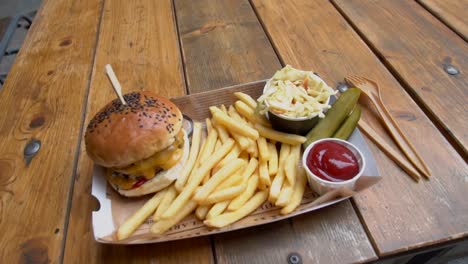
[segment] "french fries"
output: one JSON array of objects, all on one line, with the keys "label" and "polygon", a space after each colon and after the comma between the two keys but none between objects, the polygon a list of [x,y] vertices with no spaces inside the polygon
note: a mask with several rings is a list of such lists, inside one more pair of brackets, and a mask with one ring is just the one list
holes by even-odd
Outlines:
[{"label": "french fries", "polygon": [[291,147],[290,155],[289,155],[285,165],[285,174],[288,181],[292,186],[294,185],[296,178],[296,170],[298,163],[300,155],[300,151],[301,145],[296,145]]},{"label": "french fries", "polygon": [[251,199],[240,208],[234,211],[221,214],[210,219],[204,220],[204,224],[210,227],[215,227],[220,228],[226,226],[235,222],[241,219],[254,211],[259,207],[267,200],[268,196],[268,191],[260,191],[254,195]]},{"label": "french fries", "polygon": [[235,172],[235,173],[225,180],[220,184],[216,187],[215,191],[219,191],[227,188],[241,184],[243,181],[243,179],[239,172]]},{"label": "french fries", "polygon": [[[141,208],[120,226],[117,233],[118,240],[127,238],[152,214],[154,223],[150,229],[152,233],[158,235],[162,234],[181,221],[192,212],[207,226],[219,228],[229,225],[241,219],[254,211],[268,200],[281,208],[281,214],[288,214],[295,210],[301,203],[307,180],[304,169],[298,166],[301,153],[301,144],[306,141],[306,137],[274,131],[267,119],[256,112],[257,102],[247,94],[239,92],[234,94],[239,100],[227,107],[223,105],[209,107],[212,118],[205,118],[207,135],[203,143],[201,122],[194,122],[191,146],[187,163],[175,183],[157,193]],[[276,142],[282,143],[278,152]]]},{"label": "french fries", "polygon": [[294,189],[294,185],[290,184],[292,183],[286,182],[288,183],[283,184],[283,188],[282,188],[279,196],[275,204],[277,206],[284,207],[288,204]]},{"label": "french fries", "polygon": [[271,181],[270,176],[268,170],[268,166],[267,162],[260,162],[259,167],[259,175],[260,181],[262,184],[262,185],[266,187],[271,186]]},{"label": "french fries", "polygon": [[297,179],[296,183],[294,187],[293,193],[289,202],[286,206],[281,209],[280,213],[284,215],[290,213],[296,209],[300,204],[301,203],[305,188],[307,181],[307,180],[304,168],[299,168],[297,174]]},{"label": "french fries", "polygon": [[280,142],[292,145],[296,145],[304,143],[307,139],[306,137],[301,136],[277,131],[267,127],[265,127],[259,124],[255,124],[255,128],[261,136],[270,139]]},{"label": "french fries", "polygon": [[210,119],[208,118],[205,119],[205,120],[207,132],[208,134],[212,132],[211,131],[213,130],[213,127]]},{"label": "french fries", "polygon": [[218,136],[218,134],[216,130],[212,129],[208,134],[206,141],[204,143],[205,146],[202,153],[200,155],[200,164],[202,164],[212,153],[214,149]]},{"label": "french fries", "polygon": [[176,191],[175,186],[171,186],[165,189],[165,193],[163,198],[154,215],[153,216],[153,221],[156,221],[160,219],[163,213],[169,206],[175,198],[177,194],[177,189]]},{"label": "french fries", "polygon": [[240,185],[229,187],[225,189],[215,192],[214,192],[208,196],[209,197],[200,204],[212,204],[217,203],[235,198],[236,197],[245,190],[246,186],[246,184],[240,184]]},{"label": "french fries", "polygon": [[257,106],[257,102],[250,96],[244,93],[240,92],[237,92],[233,94],[240,100],[250,107],[250,108],[255,109]]},{"label": "french fries", "polygon": [[213,117],[216,121],[218,123],[224,126],[229,130],[240,135],[256,140],[259,136],[259,132],[256,130],[250,127],[245,124],[238,122],[236,120],[224,113],[220,110],[216,108],[210,107],[210,109],[212,112]]},{"label": "french fries", "polygon": [[275,203],[280,193],[282,185],[283,185],[284,177],[284,169],[285,163],[287,159],[290,154],[290,145],[283,143],[281,146],[279,160],[278,172],[274,179],[273,179],[270,190],[269,200],[274,203]]},{"label": "french fries", "polygon": [[160,203],[166,192],[162,191],[157,193],[149,200],[136,212],[125,221],[119,228],[117,232],[117,236],[118,240],[126,239],[154,212]]},{"label": "french fries", "polygon": [[259,178],[257,174],[254,174],[249,178],[246,189],[245,191],[231,201],[228,207],[228,211],[233,211],[238,209],[244,205],[254,194],[258,186]]},{"label": "french fries", "polygon": [[264,137],[260,137],[257,139],[257,143],[259,152],[259,157],[260,161],[267,162],[270,158],[270,150],[268,146],[268,144],[265,138]]},{"label": "french fries", "polygon": [[231,150],[234,145],[234,140],[230,139],[219,149],[214,152],[200,167],[193,170],[188,184],[177,197],[171,205],[162,216],[162,218],[170,218],[174,216],[190,198],[207,173]]},{"label": "french fries", "polygon": [[260,116],[256,115],[254,109],[250,108],[248,105],[241,101],[237,101],[235,104],[235,108],[239,114],[248,120],[253,123],[258,123],[262,125],[267,127],[271,127],[271,125],[267,119],[263,116]]},{"label": "french fries", "polygon": [[196,210],[195,213],[196,217],[200,220],[204,220],[205,219],[207,214],[211,207],[211,205],[199,205]]},{"label": "french fries", "polygon": [[197,204],[195,201],[190,200],[185,204],[182,205],[182,209],[176,213],[173,217],[160,220],[153,224],[150,230],[154,234],[161,234],[165,232],[171,228],[173,226],[178,223],[184,218],[192,212],[196,208]]},{"label": "french fries", "polygon": [[[222,146],[223,142],[218,138],[218,140],[216,142],[214,149],[218,149]],[[218,135],[219,137],[219,134]]]},{"label": "french fries", "polygon": [[219,139],[220,139],[222,143],[227,143],[225,142],[229,139],[229,135],[227,131],[223,126],[218,124],[213,120],[212,123],[213,127],[215,128],[218,133]]},{"label": "french fries", "polygon": [[198,203],[202,203],[221,182],[243,166],[245,165],[245,161],[241,159],[234,160],[214,174],[194,195],[193,200],[197,201]]},{"label": "french fries", "polygon": [[269,153],[270,151],[270,157],[268,161],[268,167],[269,175],[271,176],[276,175],[278,168],[278,155],[276,147],[276,145],[272,143],[268,143]]},{"label": "french fries", "polygon": [[224,201],[217,203],[214,205],[212,207],[209,211],[206,216],[206,219],[210,219],[223,213],[229,204],[230,202],[230,200],[225,200],[227,201]]},{"label": "french fries", "polygon": [[182,189],[185,184],[187,180],[189,175],[193,168],[197,159],[199,150],[200,149],[201,135],[201,131],[202,127],[201,123],[197,122],[194,122],[194,125],[192,137],[192,143],[190,149],[189,156],[187,161],[182,172],[177,179],[175,183],[175,187],[178,192],[182,191]]}]

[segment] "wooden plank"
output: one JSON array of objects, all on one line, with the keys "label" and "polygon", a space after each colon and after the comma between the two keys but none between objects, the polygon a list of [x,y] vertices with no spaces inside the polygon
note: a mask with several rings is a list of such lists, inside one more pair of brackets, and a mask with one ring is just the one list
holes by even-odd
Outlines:
[{"label": "wooden plank", "polygon": [[353,263],[369,261],[375,259],[375,254],[360,224],[354,222],[351,216],[355,215],[353,207],[347,201],[313,212],[295,217],[293,221],[284,221],[215,236],[217,261],[221,263],[287,263],[289,255],[294,253],[299,255],[304,263]]},{"label": "wooden plank", "polygon": [[199,1],[181,0],[176,0],[175,5],[188,86],[189,92],[194,93],[269,78],[280,67],[280,63],[271,46],[268,39],[254,13],[248,0],[203,0]]},{"label": "wooden plank", "polygon": [[[175,3],[186,73],[188,91],[193,92],[199,92],[263,78],[270,78],[274,72],[282,67],[276,55],[251,6],[247,0],[237,1],[226,0],[206,1],[188,1],[176,0]],[[334,244],[333,237],[350,237],[356,250],[351,252],[342,252],[341,256],[350,261],[361,261],[374,259],[375,255],[356,214],[349,202],[345,202],[342,206],[330,208],[329,219],[325,220],[320,218],[308,217],[309,226],[301,228],[315,227],[318,232],[314,234],[317,239],[308,239],[302,236],[302,243],[295,243],[294,251],[306,252],[311,247],[323,252],[323,260],[330,261],[338,260],[331,257],[335,254],[334,247],[322,242],[327,240]],[[268,234],[258,236],[258,229],[249,229],[231,241],[224,239],[225,235],[214,235],[217,260],[236,263],[240,260],[248,262],[262,261],[262,256],[251,258],[253,252],[262,252],[272,250]],[[288,221],[284,221],[274,225],[280,228],[288,239],[281,239],[275,240],[275,249],[290,248],[289,239],[295,239],[294,232]],[[342,220],[353,227],[348,230],[339,229],[338,224]],[[330,230],[325,230],[319,227],[327,225],[328,221],[332,222]],[[251,243],[252,236],[264,243]],[[287,256],[286,252],[281,251],[283,255],[277,258],[285,260]],[[243,250],[246,244],[250,245],[248,252]]]},{"label": "wooden plank", "polygon": [[[335,86],[348,75],[364,75],[379,82],[387,106],[409,138],[432,169],[433,176],[430,181],[415,183],[374,145],[368,141],[378,163],[383,180],[354,198],[361,217],[375,248],[381,256],[416,248],[468,235],[468,204],[465,199],[468,181],[468,166],[434,126],[390,73],[359,37],[329,1],[323,0],[308,1],[304,0],[288,1],[273,0],[266,3],[259,0],[252,1],[279,54],[285,62],[302,69],[312,69],[319,73],[330,85]],[[393,144],[379,123],[371,118],[368,107],[364,107],[364,118],[372,122],[373,126],[389,143]],[[294,21],[282,19],[290,14],[296,15]],[[299,40],[291,36],[302,36]]]},{"label": "wooden plank", "polygon": [[[26,38],[0,94],[1,115],[0,122],[0,214],[1,249],[0,258],[2,263],[30,263],[59,262],[64,235],[63,229],[65,222],[74,162],[76,157],[84,107],[84,98],[87,94],[101,6],[101,1],[84,1],[79,2],[67,1],[44,1],[40,10]],[[23,158],[23,148],[32,137],[42,142],[41,149],[27,167]]]},{"label": "wooden plank", "polygon": [[0,20],[0,41],[1,41],[4,35],[4,34],[6,31],[11,20],[11,17],[6,17],[1,19]]},{"label": "wooden plank", "polygon": [[[468,108],[467,104],[468,96],[468,44],[415,2],[411,1],[349,1],[335,0],[336,4],[349,19],[365,37],[377,54],[383,58],[384,62],[407,87],[414,98],[421,105],[432,120],[443,129],[450,141],[454,143],[464,157],[468,159]],[[449,75],[443,68],[450,64],[455,66],[461,73],[457,75]]]},{"label": "wooden plank", "polygon": [[[99,42],[97,47],[86,116],[86,123],[103,106],[115,96],[104,70],[104,65],[110,63],[122,85],[124,93],[136,90],[150,90],[167,97],[183,95],[185,89],[172,4],[172,0],[156,1],[149,0],[133,1],[105,1],[99,36]],[[175,242],[127,247],[118,247],[99,244],[94,241],[91,223],[91,215],[97,204],[90,194],[91,190],[92,163],[86,154],[83,141],[81,148],[75,182],[70,218],[66,243],[64,261],[68,263],[127,263],[135,261],[160,261],[164,263],[180,263],[189,260],[201,262],[208,262],[212,260],[211,246],[209,238],[204,238]]]},{"label": "wooden plank", "polygon": [[459,34],[466,41],[468,41],[468,17],[466,13],[468,9],[468,1],[466,0],[449,1],[445,0],[418,0],[422,5],[441,20],[448,26],[453,30]]}]

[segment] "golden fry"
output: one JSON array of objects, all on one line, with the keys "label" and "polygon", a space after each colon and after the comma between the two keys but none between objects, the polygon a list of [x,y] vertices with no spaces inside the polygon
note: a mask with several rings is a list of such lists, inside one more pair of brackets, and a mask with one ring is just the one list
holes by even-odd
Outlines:
[{"label": "golden fry", "polygon": [[173,226],[178,223],[182,220],[188,215],[196,208],[197,204],[195,201],[190,200],[185,204],[182,205],[182,209],[176,213],[173,217],[165,219],[160,220],[154,224],[153,224],[151,228],[151,232],[154,234],[162,234],[168,230]]},{"label": "golden fry", "polygon": [[284,174],[284,167],[288,157],[290,153],[290,145],[283,143],[281,146],[279,158],[279,162],[278,171],[272,182],[270,190],[270,195],[269,200],[275,203],[280,193],[283,183],[285,175]]},{"label": "golden fry", "polygon": [[175,188],[180,192],[187,181],[189,175],[194,167],[195,163],[197,159],[200,147],[201,137],[202,126],[200,122],[195,122],[194,125],[192,137],[192,142],[190,148],[189,156],[187,161],[182,172],[177,179],[175,183]]},{"label": "golden fry", "polygon": [[218,134],[216,130],[212,129],[211,132],[209,132],[206,140],[204,144],[205,146],[203,150],[203,153],[200,154],[200,158],[199,163],[202,164],[212,153],[214,149],[218,136]]},{"label": "golden fry", "polygon": [[246,187],[245,191],[231,201],[228,207],[228,211],[233,211],[238,209],[242,207],[254,194],[256,189],[257,189],[259,181],[259,178],[257,174],[253,174],[249,179],[247,183],[247,187]]},{"label": "golden fry", "polygon": [[[218,140],[216,142],[214,149],[217,149],[221,147],[223,143],[218,136]],[[219,137],[219,132],[218,135]]]},{"label": "golden fry", "polygon": [[240,172],[235,172],[235,173],[230,176],[230,177],[226,179],[216,187],[215,192],[228,188],[234,186],[241,184],[244,181]]},{"label": "golden fry", "polygon": [[172,185],[166,189],[165,194],[161,202],[153,216],[153,221],[156,221],[160,219],[163,213],[170,205],[173,201],[177,195],[177,190],[174,188],[176,187]]},{"label": "golden fry", "polygon": [[214,152],[200,167],[193,170],[192,174],[189,178],[189,181],[187,185],[177,197],[171,205],[162,216],[162,218],[169,218],[175,215],[184,204],[188,201],[195,191],[195,190],[199,185],[202,181],[204,176],[209,173],[212,168],[232,149],[234,145],[234,140],[230,139],[219,149]]},{"label": "golden fry", "polygon": [[211,207],[211,205],[199,205],[195,211],[195,213],[196,217],[200,220],[204,220],[205,219],[207,214]]},{"label": "golden fry", "polygon": [[223,103],[220,107],[220,108],[223,112],[227,114],[228,112],[225,105]]},{"label": "golden fry", "polygon": [[266,139],[263,137],[259,137],[259,139],[257,139],[258,150],[259,152],[259,157],[260,161],[267,162],[270,158],[270,150],[267,143]]},{"label": "golden fry", "polygon": [[259,157],[259,151],[257,146],[257,142],[255,140],[249,139],[249,145],[247,149],[246,149],[249,154],[254,157],[257,158]]},{"label": "golden fry", "polygon": [[239,157],[239,155],[241,151],[240,147],[236,144],[233,148],[231,152],[230,152],[217,164],[213,170],[214,170],[214,172],[218,171],[218,170],[229,162]]},{"label": "golden fry", "polygon": [[304,143],[307,139],[306,137],[301,136],[277,131],[270,128],[265,127],[259,124],[255,124],[255,128],[259,133],[262,136],[269,139],[292,145],[296,145]]},{"label": "golden fry", "polygon": [[234,186],[218,191],[214,192],[208,196],[209,197],[200,204],[211,204],[218,203],[223,201],[230,200],[236,197],[242,193],[245,189],[246,188],[246,184],[242,184],[240,185]]},{"label": "golden fry", "polygon": [[120,226],[118,230],[117,235],[118,241],[129,237],[157,208],[165,194],[164,190],[157,193],[149,200]]},{"label": "golden fry", "polygon": [[205,120],[207,132],[209,134],[213,129],[213,127],[210,119],[208,118],[205,119]]},{"label": "golden fry", "polygon": [[276,147],[276,145],[272,143],[268,143],[268,147],[270,154],[270,158],[268,162],[268,167],[269,175],[271,176],[276,175],[278,168],[278,155]]},{"label": "golden fry", "polygon": [[237,92],[233,94],[240,100],[250,107],[250,108],[255,109],[256,109],[257,105],[257,102],[249,95],[241,92]]},{"label": "golden fry", "polygon": [[210,219],[223,213],[229,204],[230,202],[230,200],[225,200],[227,201],[224,201],[217,203],[214,205],[212,207],[209,211],[206,216],[206,219]]},{"label": "golden fry", "polygon": [[241,219],[254,211],[264,203],[267,199],[268,195],[267,191],[262,191],[257,193],[247,202],[239,209],[234,211],[221,214],[210,219],[204,221],[204,224],[210,227],[215,227],[220,228],[231,224]]},{"label": "golden fry", "polygon": [[222,143],[224,144],[230,137],[225,127],[216,123],[216,122],[213,118],[212,122],[213,128],[218,132],[218,136]]},{"label": "golden fry", "polygon": [[239,114],[254,124],[257,123],[267,127],[271,127],[271,124],[264,116],[256,115],[254,109],[250,108],[248,105],[241,101],[237,101],[235,104],[235,108]]},{"label": "golden fry", "polygon": [[268,170],[268,166],[267,162],[260,162],[259,167],[259,174],[260,182],[263,186],[267,187],[271,185],[271,181],[270,176]]},{"label": "golden fry", "polygon": [[237,170],[244,166],[246,164],[244,160],[240,159],[235,159],[224,167],[222,168],[209,179],[201,188],[201,189],[196,192],[193,199],[199,203],[203,202],[222,181],[227,178],[231,175]]},{"label": "golden fry", "polygon": [[294,189],[294,185],[292,185],[288,182],[286,182],[283,186],[281,190],[280,194],[275,204],[277,206],[284,207],[288,204],[290,200]]},{"label": "golden fry", "polygon": [[294,186],[294,185],[296,178],[296,171],[298,164],[300,156],[300,153],[301,145],[296,145],[291,147],[291,150],[286,162],[284,166],[285,168],[285,175],[291,185]]},{"label": "golden fry", "polygon": [[226,127],[226,129],[238,134],[255,140],[259,137],[259,133],[254,129],[250,127],[245,124],[243,124],[230,117],[226,114],[216,108],[209,108],[214,110],[212,111],[213,117],[216,121],[218,123]]},{"label": "golden fry", "polygon": [[280,212],[282,214],[288,214],[295,210],[300,204],[302,200],[307,180],[306,176],[305,171],[303,168],[299,168],[297,172],[297,178],[296,183],[294,187],[293,193],[289,202]]}]

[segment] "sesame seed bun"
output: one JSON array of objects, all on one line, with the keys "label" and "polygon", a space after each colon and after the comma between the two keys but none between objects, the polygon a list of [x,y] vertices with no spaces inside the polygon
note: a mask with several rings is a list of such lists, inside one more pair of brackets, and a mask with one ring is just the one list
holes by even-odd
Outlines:
[{"label": "sesame seed bun", "polygon": [[85,133],[85,140],[86,150],[90,158],[97,164],[106,167],[124,167],[141,160],[145,159],[162,150],[170,146],[175,141],[175,137],[180,131],[182,127],[182,114],[175,104],[173,104],[170,100],[147,91],[133,92],[123,96],[128,105],[123,105],[119,99],[115,99],[98,112],[89,123]]}]

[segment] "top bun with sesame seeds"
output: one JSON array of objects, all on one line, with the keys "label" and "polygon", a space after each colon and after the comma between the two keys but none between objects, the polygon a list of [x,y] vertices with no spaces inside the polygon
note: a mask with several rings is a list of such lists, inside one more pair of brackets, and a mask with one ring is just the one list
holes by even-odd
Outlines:
[{"label": "top bun with sesame seeds", "polygon": [[98,112],[90,121],[86,129],[85,136],[86,151],[91,159],[97,164],[107,168],[112,172],[107,177],[112,186],[118,191],[134,189],[151,180],[158,174],[178,165],[184,158],[187,148],[184,147],[186,137],[182,128],[183,116],[177,106],[168,99],[147,91],[127,93],[123,96],[128,105],[123,105],[119,99],[115,99]]}]

